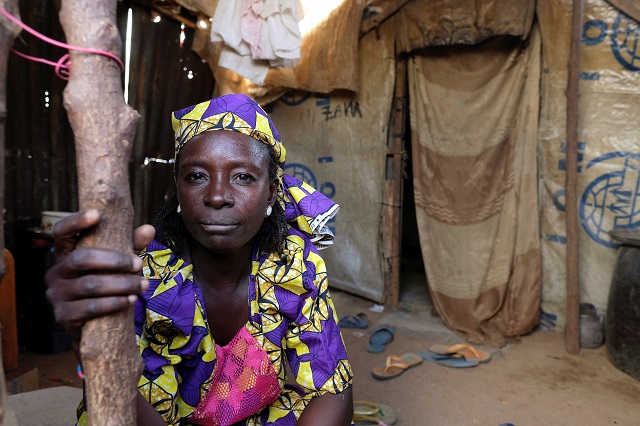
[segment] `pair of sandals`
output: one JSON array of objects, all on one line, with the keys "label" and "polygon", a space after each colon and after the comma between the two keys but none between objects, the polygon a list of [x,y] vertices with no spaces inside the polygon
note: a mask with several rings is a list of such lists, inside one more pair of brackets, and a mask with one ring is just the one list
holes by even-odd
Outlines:
[{"label": "pair of sandals", "polygon": [[445,366],[458,368],[465,367],[474,367],[481,363],[488,362],[491,358],[491,353],[474,347],[466,343],[461,343],[453,346],[437,345],[433,345],[429,351],[417,354],[411,353],[407,353],[399,357],[395,356],[391,356],[387,357],[385,365],[375,366],[372,370],[373,377],[379,380],[388,380],[399,376],[409,369],[421,364],[424,359],[430,360]]},{"label": "pair of sandals", "polygon": [[428,351],[418,353],[423,359],[430,360],[444,366],[458,368],[474,367],[481,363],[488,362],[491,358],[491,353],[474,347],[466,343],[461,343],[455,345],[449,346],[437,344],[432,346]]}]

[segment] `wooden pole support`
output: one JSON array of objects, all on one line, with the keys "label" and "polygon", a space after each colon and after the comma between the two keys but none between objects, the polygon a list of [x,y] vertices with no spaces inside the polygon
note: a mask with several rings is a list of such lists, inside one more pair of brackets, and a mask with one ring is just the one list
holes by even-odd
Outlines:
[{"label": "wooden pole support", "polygon": [[[5,202],[4,194],[5,192],[5,141],[7,112],[6,105],[7,70],[9,54],[15,38],[21,32],[20,28],[4,16],[0,16],[0,224],[3,224],[3,214]],[[5,395],[5,390],[4,369],[2,359],[0,355],[0,426],[5,424],[6,411],[5,404],[6,400]],[[18,0],[0,0],[0,5],[12,15],[19,18]],[[0,256],[0,281],[4,278],[5,272],[5,266],[4,256]],[[4,248],[4,233],[3,226],[0,226],[0,253],[2,253]],[[2,352],[0,343],[0,353]]]},{"label": "wooden pole support", "polygon": [[574,0],[572,10],[571,40],[568,67],[568,80],[566,92],[567,101],[566,124],[566,169],[565,192],[566,208],[565,212],[566,228],[566,318],[565,337],[566,349],[569,354],[579,354],[579,231],[577,197],[578,128],[579,124],[578,116],[580,65],[580,49],[583,15],[583,0]]},{"label": "wooden pole support", "polygon": [[[14,40],[22,29],[4,16],[0,16],[0,212],[4,211],[5,180],[4,176],[5,168],[5,141],[7,112],[6,103],[6,95],[8,63],[9,56]],[[0,0],[0,6],[5,9],[8,13],[19,19],[20,15],[17,0]],[[0,226],[0,254],[4,246],[4,231],[3,226]],[[0,280],[5,272],[4,261],[0,255]],[[3,213],[0,213],[0,219],[3,219]]]},{"label": "wooden pole support", "polygon": [[382,237],[382,249],[384,265],[385,303],[394,308],[399,305],[401,261],[402,213],[404,161],[405,124],[407,111],[407,95],[406,59],[399,57],[396,61],[396,82],[390,121],[386,160],[386,171],[383,196],[384,200],[381,229]]},{"label": "wooden pole support", "polygon": [[[103,55],[71,51],[71,76],[64,93],[64,103],[75,138],[80,206],[82,210],[97,208],[101,213],[102,219],[97,229],[82,239],[79,246],[104,248],[132,252],[133,207],[131,201],[128,169],[132,145],[139,118],[138,114],[124,102],[120,68],[117,62]],[[85,398],[89,424],[95,426],[136,424],[136,407],[137,384],[142,371],[142,363],[136,347],[133,325],[133,308],[122,312],[90,321],[83,327],[80,348],[83,369],[86,375]],[[116,24],[117,0],[63,0],[60,12],[60,20],[69,45],[102,50],[117,55],[121,53],[122,44]]]}]

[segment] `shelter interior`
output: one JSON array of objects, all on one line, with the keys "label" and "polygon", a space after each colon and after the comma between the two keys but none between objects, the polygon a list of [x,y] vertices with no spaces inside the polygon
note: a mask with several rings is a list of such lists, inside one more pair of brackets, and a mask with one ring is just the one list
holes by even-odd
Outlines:
[{"label": "shelter interior", "polygon": [[[211,24],[218,0],[118,0],[117,23],[122,39],[124,99],[141,115],[128,166],[135,225],[152,222],[158,205],[174,192],[172,111],[226,93],[244,93],[256,99],[272,117],[288,148],[286,172],[310,184],[342,206],[333,227],[337,244],[324,252],[339,315],[367,314],[370,329],[342,330],[356,374],[363,377],[355,386],[356,398],[392,406],[399,425],[512,424],[635,424],[640,413],[640,362],[627,354],[640,349],[640,316],[626,306],[640,303],[634,253],[640,244],[638,127],[640,2],[632,0],[532,0],[520,1],[336,0],[321,2],[326,10],[312,9],[313,1],[302,0],[308,16],[318,18],[301,37],[300,57],[295,66],[265,69],[259,84],[219,64],[223,44],[210,42]],[[44,223],[51,214],[77,211],[80,207],[74,138],[64,105],[65,82],[50,67],[13,54],[8,57],[6,95],[4,243],[16,262],[0,287],[3,363],[10,394],[60,386],[81,388],[68,341],[45,298],[44,271],[54,263],[53,240]],[[374,325],[394,325],[393,354],[425,352],[434,343],[469,343],[489,353],[492,360],[474,369],[444,368],[425,358],[429,366],[385,383],[370,378],[370,370],[386,358],[365,351]],[[38,32],[58,41],[66,39],[57,14],[65,1],[20,0],[19,18]],[[59,58],[67,51],[21,32],[12,48],[31,57]],[[66,408],[78,394],[73,391],[60,397]],[[456,403],[462,398],[471,407],[462,414]],[[577,26],[572,24],[578,2],[581,8]],[[442,395],[465,395],[449,402]],[[499,386],[489,390],[483,385],[492,381]]]}]

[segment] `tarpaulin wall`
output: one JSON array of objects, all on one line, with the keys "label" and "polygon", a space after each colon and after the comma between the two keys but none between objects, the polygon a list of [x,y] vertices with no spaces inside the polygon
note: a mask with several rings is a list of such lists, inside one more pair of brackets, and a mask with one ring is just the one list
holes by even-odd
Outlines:
[{"label": "tarpaulin wall", "polygon": [[[332,284],[374,300],[383,301],[384,288],[380,239],[385,150],[393,85],[394,60],[400,52],[410,54],[411,118],[416,199],[420,238],[430,289],[439,312],[449,326],[472,341],[498,345],[535,327],[538,318],[541,288],[540,242],[537,189],[537,154],[541,35],[532,25],[536,7],[534,1],[492,0],[477,2],[470,0],[376,2],[383,8],[399,8],[393,18],[358,42],[357,35],[365,1],[345,2],[303,40],[302,58],[295,69],[270,70],[264,86],[257,86],[230,71],[215,66],[219,48],[208,43],[208,30],[199,28],[193,48],[210,63],[219,90],[248,93],[264,105],[289,89],[296,89],[271,105],[271,112],[289,149],[289,172],[312,184],[344,206],[333,226],[337,234],[337,246],[324,252],[332,274]],[[210,17],[216,8],[201,0],[179,0],[183,4]],[[357,95],[340,95],[335,89],[355,90]],[[563,119],[555,117],[562,130]]]},{"label": "tarpaulin wall", "polygon": [[330,273],[331,285],[376,301],[383,301],[384,293],[383,268],[381,248],[381,220],[387,139],[395,77],[393,22],[388,20],[377,33],[370,33],[360,40],[358,51],[358,67],[360,74],[360,86],[356,94],[350,92],[326,94],[314,94],[307,92],[291,92],[269,106],[269,111],[287,147],[287,166],[285,171],[314,186],[342,206],[335,220],[329,223],[336,233],[335,245],[321,252]]},{"label": "tarpaulin wall", "polygon": [[540,298],[540,264],[537,198],[537,175],[536,152],[539,96],[540,60],[540,33],[535,26],[527,39],[507,36],[494,37],[477,45],[426,49],[413,57],[409,65],[410,97],[415,203],[422,250],[431,294],[438,311],[447,325],[473,342],[500,346],[511,337],[527,333],[537,324]]},{"label": "tarpaulin wall", "polygon": [[[592,303],[601,311],[605,310],[618,248],[607,232],[614,229],[637,228],[640,224],[640,150],[638,126],[640,122],[640,24],[602,0],[586,0],[582,33],[579,113],[578,176],[577,196],[580,227],[579,244],[580,301]],[[564,205],[566,99],[565,94],[570,33],[571,1],[539,0],[537,12],[543,39],[543,66],[539,147],[541,180],[540,185],[543,279],[543,311],[557,316],[557,325],[563,326],[565,322],[566,278],[566,237]]]},{"label": "tarpaulin wall", "polygon": [[[395,79],[394,19],[387,20],[379,29],[359,39],[365,0],[353,0],[342,3],[319,25],[303,38],[301,49],[302,56],[295,68],[269,69],[264,85],[259,86],[231,71],[217,66],[221,46],[209,42],[210,28],[198,27],[193,49],[210,64],[216,83],[216,95],[224,93],[246,93],[265,106],[276,124],[287,149],[287,172],[310,184],[342,206],[337,218],[328,223],[336,235],[335,246],[321,252],[331,276],[330,285],[379,302],[384,302],[384,282],[381,241],[381,221],[387,138]],[[180,0],[181,4],[203,15],[212,16],[215,12],[215,3],[202,0]]]}]

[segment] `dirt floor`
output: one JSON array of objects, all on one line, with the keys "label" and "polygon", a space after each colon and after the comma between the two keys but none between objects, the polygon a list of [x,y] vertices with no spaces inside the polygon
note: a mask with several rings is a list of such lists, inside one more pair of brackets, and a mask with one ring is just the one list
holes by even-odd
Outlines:
[{"label": "dirt floor", "polygon": [[605,346],[595,349],[582,349],[578,356],[566,354],[563,333],[536,332],[522,338],[521,342],[508,345],[499,349],[482,347],[493,355],[490,361],[471,368],[449,368],[427,360],[392,380],[380,381],[372,377],[371,370],[376,364],[383,364],[387,356],[425,351],[434,343],[460,343],[460,339],[443,325],[439,318],[435,317],[429,304],[404,302],[398,311],[377,313],[368,310],[372,303],[344,293],[333,292],[335,303],[340,315],[366,312],[371,322],[369,329],[378,324],[390,324],[396,328],[395,337],[382,354],[367,353],[369,334],[353,329],[344,329],[343,334],[355,375],[354,394],[356,399],[383,403],[397,409],[399,416],[398,425],[479,425],[496,426],[507,423],[518,426],[561,425],[640,425],[640,382],[615,368],[609,361]]},{"label": "dirt floor", "polygon": [[[562,333],[536,332],[524,337],[521,342],[499,348],[482,348],[492,353],[491,361],[471,368],[449,368],[427,360],[392,380],[380,381],[372,378],[371,369],[378,364],[383,364],[387,356],[426,351],[433,343],[457,343],[461,341],[434,316],[427,296],[419,291],[403,293],[401,307],[395,311],[372,312],[372,302],[333,289],[334,302],[340,316],[365,312],[370,322],[367,329],[344,329],[343,334],[355,375],[354,386],[355,399],[387,404],[397,410],[399,418],[396,424],[401,426],[418,425],[479,425],[496,426],[507,423],[517,426],[546,425],[640,425],[640,382],[613,367],[608,358],[605,346],[597,349],[582,349],[578,356],[566,354]],[[71,352],[48,355],[22,353],[19,370],[7,373],[8,381],[38,366],[40,388],[66,385],[79,387],[81,383],[75,374],[76,363]],[[392,325],[396,330],[394,338],[380,355],[367,352],[369,330],[380,324]]]}]

